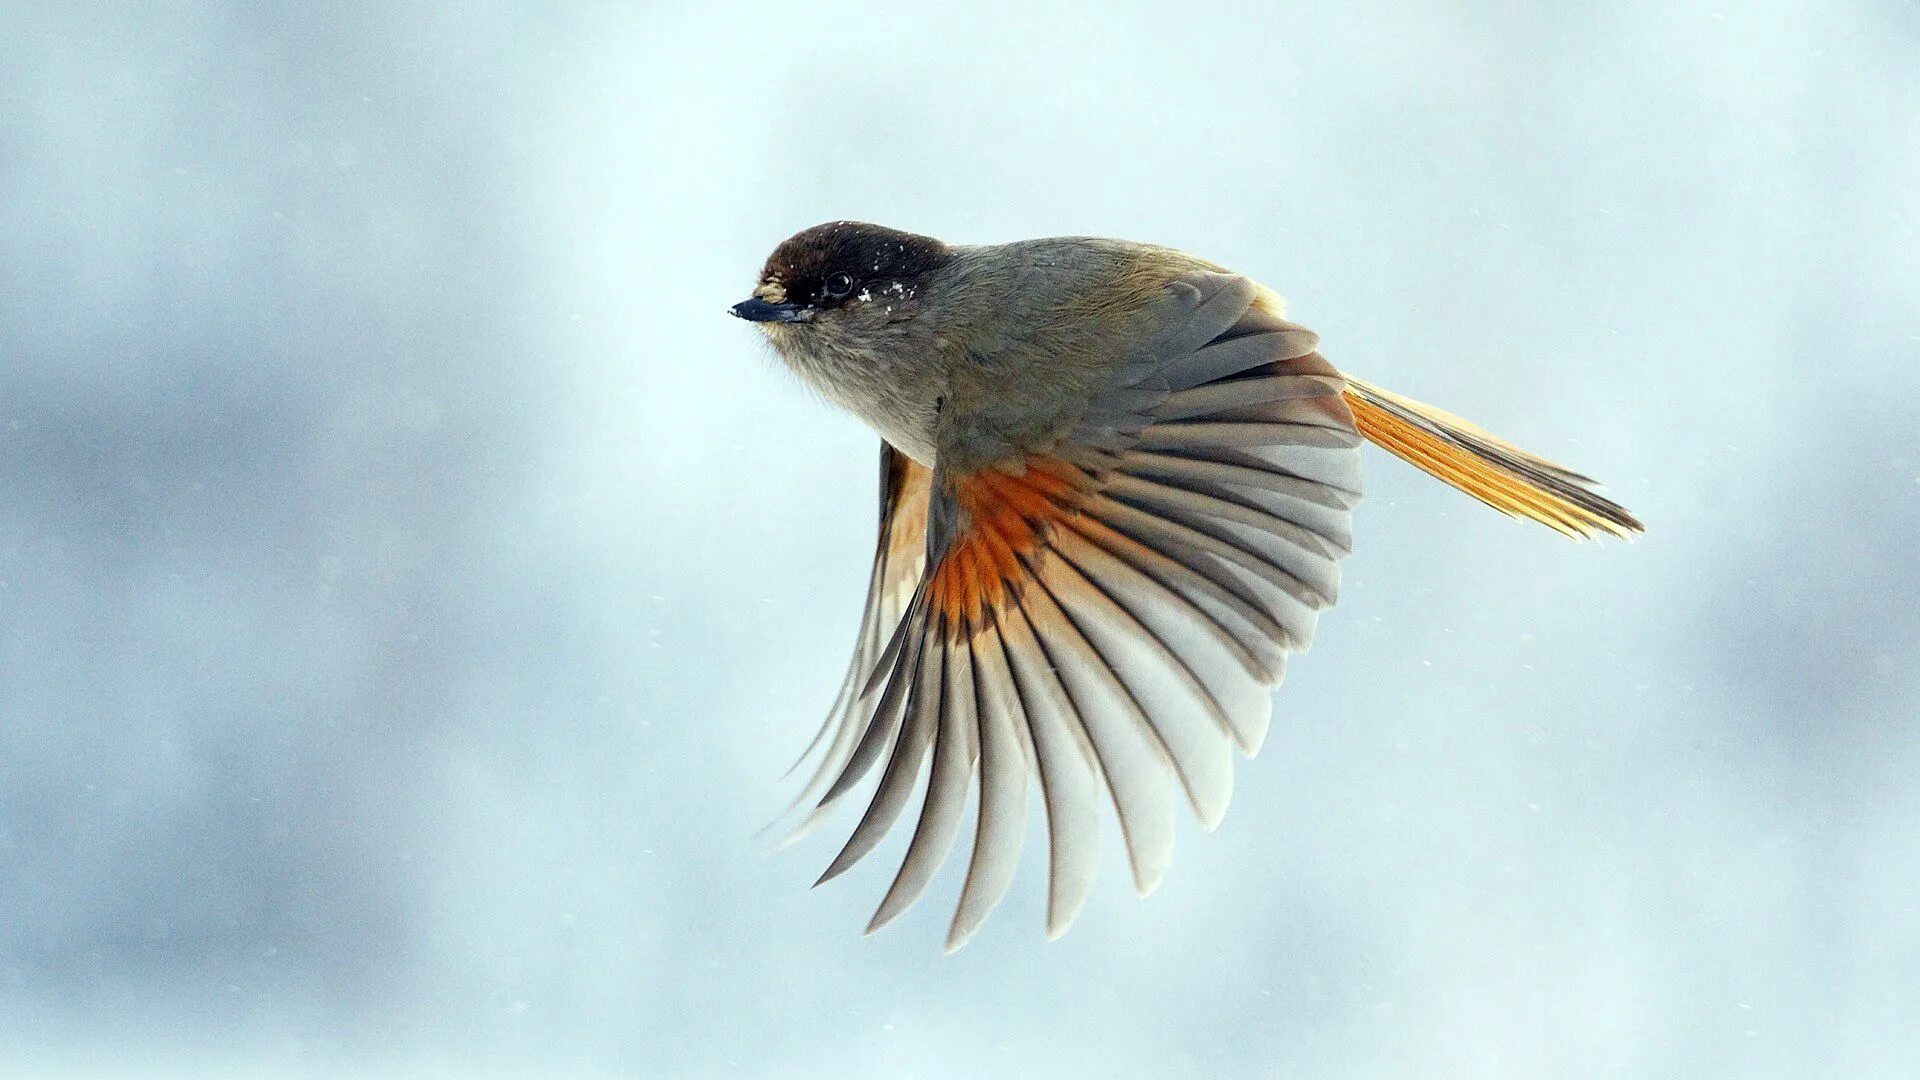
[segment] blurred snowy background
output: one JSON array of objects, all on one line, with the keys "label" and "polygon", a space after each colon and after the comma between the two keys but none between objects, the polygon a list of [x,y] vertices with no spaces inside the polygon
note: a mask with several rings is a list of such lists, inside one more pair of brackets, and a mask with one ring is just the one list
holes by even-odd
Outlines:
[{"label": "blurred snowy background", "polygon": [[[1403,3],[963,7],[577,3],[140,5],[7,2],[0,45],[0,1075],[1063,1075],[1887,1076],[1920,1074],[1920,197],[1920,9],[1909,3],[1608,4],[1601,10]],[[874,438],[809,397],[725,311],[787,233],[845,215],[973,242],[1065,233],[1114,234],[1189,248],[1279,287],[1336,362],[1602,477],[1652,528],[1641,543],[1583,548],[1481,509],[1376,453],[1343,599],[1281,693],[1275,730],[1216,836],[1189,828],[1163,890],[1136,902],[1116,856],[1074,932],[1044,947],[1035,847],[1007,904],[968,950],[939,957],[957,866],[907,919],[871,941],[857,933],[892,869],[884,857],[811,894],[833,836],[770,857],[747,838],[784,801],[775,781],[831,697],[853,632],[870,546]]]}]

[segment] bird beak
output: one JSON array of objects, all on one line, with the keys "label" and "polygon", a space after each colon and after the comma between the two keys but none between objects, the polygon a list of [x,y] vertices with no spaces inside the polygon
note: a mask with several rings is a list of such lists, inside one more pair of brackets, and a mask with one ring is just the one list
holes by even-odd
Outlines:
[{"label": "bird beak", "polygon": [[754,322],[796,323],[808,321],[814,316],[811,309],[799,304],[783,302],[774,304],[757,296],[734,305],[730,310],[737,317]]}]

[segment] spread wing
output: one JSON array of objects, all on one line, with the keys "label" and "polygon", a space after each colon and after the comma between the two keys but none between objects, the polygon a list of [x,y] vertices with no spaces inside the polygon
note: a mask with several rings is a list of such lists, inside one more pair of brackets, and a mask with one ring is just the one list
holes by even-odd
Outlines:
[{"label": "spread wing", "polygon": [[939,470],[905,486],[926,504],[925,566],[896,621],[886,599],[902,582],[903,495],[884,519],[867,620],[820,769],[807,795],[822,810],[878,769],[869,806],[821,880],[832,879],[872,850],[905,811],[929,756],[928,781],[909,849],[868,930],[892,920],[920,896],[954,844],[972,785],[980,787],[972,851],[947,948],[963,945],[1007,890],[1020,854],[1030,776],[1037,781],[1049,832],[1048,936],[1063,933],[1083,904],[1094,877],[1101,803],[1114,806],[1138,891],[1152,891],[1171,859],[1178,792],[1207,829],[1220,821],[1231,795],[1233,750],[1252,756],[1262,741],[1289,652],[1309,644],[1318,612],[1334,602],[1360,488],[1357,434],[1338,372],[1316,353],[1317,336],[1273,313],[1247,278],[1198,272],[1167,288],[1163,330],[1143,356],[1131,357],[1073,435],[1041,453],[968,474]]},{"label": "spread wing", "polygon": [[[832,780],[843,771],[859,734],[870,722],[876,701],[866,684],[923,573],[926,560],[925,536],[930,471],[883,440],[880,451],[879,528],[868,590],[854,652],[837,697],[819,729],[786,774],[790,775],[824,747],[825,751],[808,783],[769,830],[807,802],[818,800]],[[830,803],[822,803],[805,815],[784,842],[797,840],[819,822]]]}]

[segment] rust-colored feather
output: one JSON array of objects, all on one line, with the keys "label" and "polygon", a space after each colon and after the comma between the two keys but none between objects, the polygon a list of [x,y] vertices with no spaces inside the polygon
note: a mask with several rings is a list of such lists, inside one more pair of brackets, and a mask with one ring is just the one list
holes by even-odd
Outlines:
[{"label": "rust-colored feather", "polygon": [[1534,520],[1570,537],[1587,538],[1603,532],[1626,538],[1645,529],[1625,508],[1597,494],[1591,480],[1512,445],[1453,415],[1349,377],[1344,394],[1359,432],[1370,441],[1459,490],[1504,513]]},{"label": "rust-colored feather", "polygon": [[1090,476],[1056,457],[1029,457],[1018,474],[993,467],[950,480],[954,504],[959,508],[961,527],[925,585],[931,606],[953,632],[977,632],[989,624],[995,611],[1018,594],[1028,560],[1047,542],[1056,523],[1075,510],[1093,485]]}]

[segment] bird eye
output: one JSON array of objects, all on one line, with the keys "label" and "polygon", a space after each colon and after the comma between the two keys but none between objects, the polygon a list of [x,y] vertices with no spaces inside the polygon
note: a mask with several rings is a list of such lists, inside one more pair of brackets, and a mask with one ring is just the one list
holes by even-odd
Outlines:
[{"label": "bird eye", "polygon": [[826,296],[834,298],[843,298],[851,294],[855,283],[849,274],[843,272],[833,274],[826,278],[823,284],[823,291]]}]

